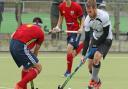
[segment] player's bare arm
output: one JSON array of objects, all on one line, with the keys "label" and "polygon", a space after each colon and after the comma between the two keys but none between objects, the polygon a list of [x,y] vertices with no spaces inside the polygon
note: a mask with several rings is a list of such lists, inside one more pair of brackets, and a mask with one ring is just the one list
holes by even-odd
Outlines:
[{"label": "player's bare arm", "polygon": [[38,56],[39,48],[40,50],[40,45],[38,44],[36,44],[35,48],[33,53],[37,56]]}]

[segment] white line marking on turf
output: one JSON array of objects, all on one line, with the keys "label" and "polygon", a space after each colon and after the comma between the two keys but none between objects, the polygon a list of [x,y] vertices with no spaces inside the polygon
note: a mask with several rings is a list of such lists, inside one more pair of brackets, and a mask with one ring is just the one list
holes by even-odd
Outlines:
[{"label": "white line marking on turf", "polygon": [[0,89],[13,89],[15,88],[4,87],[0,87]]},{"label": "white line marking on turf", "polygon": [[[40,58],[53,58],[51,59],[55,58],[54,59],[66,58],[66,56],[64,57],[37,57]],[[120,59],[121,58],[121,59],[124,58],[128,58],[126,55],[126,57],[119,57],[115,56],[117,57],[105,57],[108,58]],[[11,56],[9,57],[0,57],[0,58],[4,59],[11,58]],[[79,56],[75,58],[81,58]]]}]

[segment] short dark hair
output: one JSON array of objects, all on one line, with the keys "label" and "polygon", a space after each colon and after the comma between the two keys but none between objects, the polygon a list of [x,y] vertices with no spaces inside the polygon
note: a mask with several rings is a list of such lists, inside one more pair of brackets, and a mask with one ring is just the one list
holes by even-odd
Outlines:
[{"label": "short dark hair", "polygon": [[41,18],[39,17],[34,17],[33,19],[33,23],[38,23],[42,24],[43,22]]},{"label": "short dark hair", "polygon": [[86,8],[87,7],[97,8],[96,0],[87,0],[86,4]]}]

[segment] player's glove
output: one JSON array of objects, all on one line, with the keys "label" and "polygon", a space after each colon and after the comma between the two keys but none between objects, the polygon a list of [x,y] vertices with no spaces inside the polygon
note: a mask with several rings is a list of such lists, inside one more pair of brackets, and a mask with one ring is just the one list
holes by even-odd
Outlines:
[{"label": "player's glove", "polygon": [[57,26],[53,28],[53,31],[56,32],[60,32],[62,30]]},{"label": "player's glove", "polygon": [[83,31],[83,29],[81,27],[78,31],[79,34],[80,32],[80,35]]}]

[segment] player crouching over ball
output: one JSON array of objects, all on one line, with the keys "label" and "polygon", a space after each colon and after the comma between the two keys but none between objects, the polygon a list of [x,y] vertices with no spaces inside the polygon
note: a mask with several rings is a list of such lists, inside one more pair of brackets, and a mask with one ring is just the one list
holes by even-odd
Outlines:
[{"label": "player crouching over ball", "polygon": [[[33,24],[24,24],[20,25],[14,33],[13,33],[10,44],[10,52],[14,60],[18,67],[24,66],[23,67],[21,75],[22,78],[21,79],[17,84],[16,82],[15,89],[27,89],[27,83],[31,81],[36,78],[39,73],[41,72],[42,68],[42,67],[37,57],[39,49],[40,49],[40,47],[44,40],[44,33],[41,28],[42,21],[39,17],[35,17],[33,20]],[[31,50],[33,47],[34,49],[34,50],[32,53]]]}]

